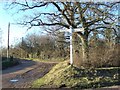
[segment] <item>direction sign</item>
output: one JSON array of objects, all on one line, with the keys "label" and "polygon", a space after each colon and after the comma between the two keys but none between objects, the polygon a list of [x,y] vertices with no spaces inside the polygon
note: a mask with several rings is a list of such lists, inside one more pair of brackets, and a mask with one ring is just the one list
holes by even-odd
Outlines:
[{"label": "direction sign", "polygon": [[84,30],[84,28],[79,28],[73,29],[71,26],[70,29],[61,30],[61,32],[69,32],[70,34],[70,63],[72,66],[73,62],[73,58],[72,55],[73,57],[72,53],[73,55],[72,44],[72,33],[77,32],[83,32]]},{"label": "direction sign", "polygon": [[84,30],[84,28],[78,28],[73,30],[75,31],[73,32],[83,32]]},{"label": "direction sign", "polygon": [[[72,29],[72,32],[83,32],[84,30],[84,28],[75,28],[77,29]],[[71,29],[65,29],[63,30],[59,31],[61,32],[70,32],[71,34]]]}]

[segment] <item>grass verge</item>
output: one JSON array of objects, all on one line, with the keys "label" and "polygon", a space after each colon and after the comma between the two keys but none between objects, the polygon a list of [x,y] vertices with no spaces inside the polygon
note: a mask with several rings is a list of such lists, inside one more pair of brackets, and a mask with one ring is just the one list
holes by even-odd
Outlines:
[{"label": "grass verge", "polygon": [[116,85],[120,85],[119,75],[120,67],[102,68],[94,68],[88,69],[82,68],[80,69],[73,66],[69,65],[68,61],[63,61],[65,62],[60,62],[60,63],[53,67],[51,71],[41,78],[33,82],[32,87],[33,88],[60,88],[64,87],[65,88],[79,88],[83,89],[92,88],[98,88],[103,87]]},{"label": "grass verge", "polygon": [[45,60],[37,58],[20,58],[23,59],[29,60],[42,62],[53,63],[57,63],[65,61],[65,59],[63,58],[59,58],[55,59],[57,58],[53,59],[55,58],[49,59],[45,59]]}]

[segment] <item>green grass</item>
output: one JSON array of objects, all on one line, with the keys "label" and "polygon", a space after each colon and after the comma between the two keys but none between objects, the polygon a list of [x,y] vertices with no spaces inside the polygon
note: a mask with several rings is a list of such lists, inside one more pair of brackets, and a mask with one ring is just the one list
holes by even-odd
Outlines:
[{"label": "green grass", "polygon": [[99,68],[93,69],[95,68],[89,69],[79,69],[73,66],[69,65],[68,61],[63,61],[65,62],[60,62],[60,63],[53,67],[51,71],[41,78],[33,82],[32,87],[33,88],[41,88],[45,87],[52,88],[50,87],[55,88],[59,88],[63,87],[72,88],[82,88],[80,89],[89,88],[96,88],[103,87],[107,86],[116,85],[120,84],[118,77],[119,76],[118,74],[118,70],[120,70],[120,67],[103,68]]}]

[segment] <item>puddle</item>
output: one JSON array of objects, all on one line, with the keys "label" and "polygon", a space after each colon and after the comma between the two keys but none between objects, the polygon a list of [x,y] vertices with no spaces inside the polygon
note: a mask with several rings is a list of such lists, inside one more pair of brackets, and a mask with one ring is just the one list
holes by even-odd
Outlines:
[{"label": "puddle", "polygon": [[13,83],[18,82],[18,79],[12,79],[9,81]]}]

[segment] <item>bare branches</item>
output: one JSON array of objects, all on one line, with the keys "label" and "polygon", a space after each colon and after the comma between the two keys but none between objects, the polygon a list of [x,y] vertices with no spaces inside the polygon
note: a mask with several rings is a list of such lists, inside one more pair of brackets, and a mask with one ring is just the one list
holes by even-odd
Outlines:
[{"label": "bare branches", "polygon": [[103,18],[98,18],[89,22],[87,22],[87,27],[88,27],[95,24],[95,23],[103,20]]},{"label": "bare branches", "polygon": [[64,16],[68,23],[69,24],[71,25],[71,23],[69,19],[66,15],[60,8],[56,3],[52,2],[55,7],[57,8],[59,12],[62,12],[60,13]]},{"label": "bare branches", "polygon": [[28,6],[27,4],[27,7],[20,10],[26,11],[25,10],[37,8],[42,7],[47,5],[49,3],[46,3],[42,4],[34,6]]},{"label": "bare branches", "polygon": [[52,26],[59,25],[64,27],[69,28],[69,26],[62,23],[45,23],[41,21],[37,24],[30,24],[33,26],[44,26],[44,25],[48,26]]},{"label": "bare branches", "polygon": [[24,11],[32,9],[37,8],[43,7],[48,5],[50,3],[42,3],[42,2],[37,5],[29,5],[27,0],[25,0],[25,3],[19,2],[12,2],[10,6],[14,5],[18,6],[22,6],[21,7],[18,11]]},{"label": "bare branches", "polygon": [[[111,25],[111,23],[115,23],[115,20],[117,16],[113,13],[111,13],[114,8],[118,2],[114,3],[92,3],[88,2],[84,3],[76,2],[37,2],[33,4],[28,2],[29,1],[25,0],[25,2],[23,3],[19,2],[15,2],[11,3],[14,5],[18,5],[22,7],[19,10],[23,11],[32,10],[36,8],[40,9],[46,6],[54,7],[56,11],[49,12],[49,10],[48,8],[48,12],[44,11],[36,13],[37,14],[31,17],[27,20],[20,24],[31,26],[28,28],[32,28],[34,26],[58,26],[66,28],[69,28],[71,25],[73,28],[77,28],[81,27],[85,28],[84,34],[89,34],[90,32],[96,30],[94,29],[105,28],[107,27],[103,27],[99,26],[100,24]],[[84,33],[80,33],[81,32],[77,33],[81,35]],[[95,24],[98,23],[98,25]],[[46,8],[47,10],[47,7]]]}]

